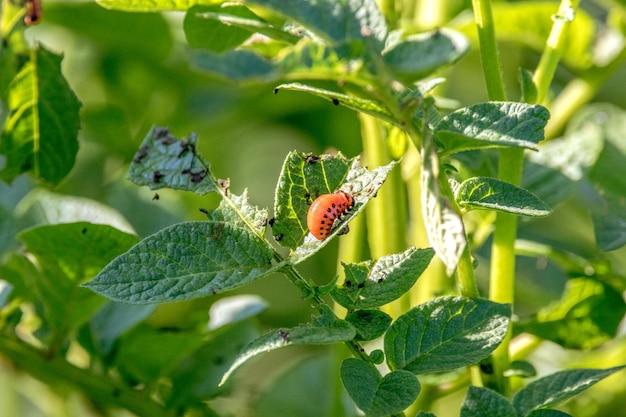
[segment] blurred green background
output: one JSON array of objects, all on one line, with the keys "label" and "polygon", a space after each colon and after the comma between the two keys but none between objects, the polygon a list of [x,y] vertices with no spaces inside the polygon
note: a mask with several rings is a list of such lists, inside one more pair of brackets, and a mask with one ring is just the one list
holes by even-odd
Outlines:
[{"label": "blurred green background", "polygon": [[[142,238],[178,221],[204,219],[199,208],[214,208],[218,202],[217,196],[203,196],[168,190],[158,190],[159,200],[148,188],[140,188],[125,180],[126,170],[144,136],[153,124],[167,126],[178,138],[197,131],[200,151],[219,178],[230,178],[232,192],[239,193],[247,187],[252,204],[271,208],[277,179],[285,156],[291,150],[319,153],[337,150],[350,157],[359,155],[362,149],[356,113],[324,100],[289,92],[273,95],[274,84],[239,85],[198,72],[187,64],[188,48],[182,30],[183,13],[123,13],[104,9],[90,1],[55,2],[44,1],[44,17],[41,24],[26,31],[31,43],[40,43],[52,51],[64,54],[63,73],[83,104],[79,151],[74,170],[53,193],[91,199],[116,209]],[[582,184],[576,184],[577,190],[565,201],[558,204],[553,215],[545,219],[521,223],[520,237],[548,243],[588,258],[597,256],[587,197],[591,196]],[[545,259],[519,258],[517,313],[531,313],[559,297],[567,279],[563,272]],[[270,304],[260,318],[266,327],[288,327],[309,319],[311,310],[295,288],[282,276],[274,276],[246,287],[238,292],[257,293]],[[459,106],[473,104],[487,99],[478,54],[474,49],[444,75],[449,80],[436,92]],[[22,375],[5,373],[0,366],[0,392],[18,392],[30,401],[23,417],[67,415],[63,408],[74,404],[71,400],[56,408],[45,387]],[[199,316],[205,316],[213,298],[160,306],[149,320],[155,325],[173,328],[191,326]],[[512,40],[503,43],[501,52],[510,100],[518,99],[517,71],[519,67],[535,68],[539,53]],[[0,185],[0,200],[6,212],[28,214],[34,199],[52,198],[46,193],[33,194],[36,184],[24,176],[10,185]],[[335,275],[337,242],[333,242],[320,254],[302,266],[303,275],[319,283],[328,282]],[[310,350],[293,349],[266,356],[248,371],[250,375],[262,375],[288,367],[292,358],[311,355]],[[594,100],[622,106],[626,105],[626,68],[622,68],[607,81]],[[327,357],[312,356],[302,365],[303,372],[312,369],[336,372],[337,364]],[[606,255],[617,275],[626,275],[626,251],[622,249]],[[484,287],[486,280],[489,246],[485,244],[478,253],[478,278]],[[556,88],[564,85],[576,75],[571,69],[557,71]],[[23,228],[43,221],[40,217],[23,215]],[[11,238],[2,241],[0,249],[6,252],[18,244]],[[256,393],[262,383],[251,383],[239,389]],[[455,14],[468,6],[463,2],[451,2]],[[271,396],[264,397],[258,407],[271,407]],[[598,10],[593,2],[583,2],[592,13]],[[545,369],[559,365],[546,359]],[[278,381],[284,391],[289,385],[289,381]],[[584,362],[588,359],[576,356],[571,361]],[[3,236],[13,236],[16,230],[7,230]],[[561,353],[547,353],[551,359]]]}]

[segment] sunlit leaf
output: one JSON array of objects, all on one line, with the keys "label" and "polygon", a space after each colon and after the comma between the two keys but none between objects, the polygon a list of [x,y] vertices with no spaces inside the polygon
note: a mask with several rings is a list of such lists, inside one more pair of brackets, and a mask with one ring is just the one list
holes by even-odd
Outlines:
[{"label": "sunlit leaf", "polygon": [[490,177],[473,177],[462,182],[455,191],[455,195],[457,202],[461,207],[468,208],[477,208],[488,209],[532,217],[543,217],[550,214],[551,210],[544,202],[528,191],[509,183]]},{"label": "sunlit leaf", "polygon": [[525,416],[534,410],[552,407],[578,394],[587,389],[601,380],[624,368],[625,367],[616,367],[607,369],[579,369],[563,371],[552,374],[537,380],[529,384],[518,392],[513,398],[512,404],[519,415]]},{"label": "sunlit leaf", "polygon": [[29,51],[28,61],[23,65],[9,86],[7,105],[9,113],[4,123],[0,140],[0,154],[5,156],[4,164],[0,163],[0,179],[10,182],[20,174],[27,172],[52,184],[57,184],[66,176],[73,167],[78,147],[77,136],[80,125],[79,117],[80,103],[61,73],[61,56],[49,52],[41,47]]},{"label": "sunlit leaf", "polygon": [[474,149],[492,147],[516,147],[537,150],[537,143],[544,138],[543,130],[549,118],[549,112],[545,107],[515,102],[488,102],[465,107],[448,114],[435,126],[434,137],[442,153],[447,154]]},{"label": "sunlit leaf", "polygon": [[386,333],[384,342],[387,362],[391,369],[404,369],[417,374],[448,371],[475,363],[485,358],[499,345],[506,335],[508,328],[510,312],[510,306],[494,303],[488,300],[446,296],[437,298],[414,308],[397,319]]}]

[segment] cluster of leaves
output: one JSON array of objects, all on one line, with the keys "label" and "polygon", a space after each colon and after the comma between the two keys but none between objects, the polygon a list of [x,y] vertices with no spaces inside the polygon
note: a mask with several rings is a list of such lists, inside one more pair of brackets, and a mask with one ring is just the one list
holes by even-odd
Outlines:
[{"label": "cluster of leaves", "polygon": [[[51,357],[65,355],[71,334],[102,368],[120,374],[113,393],[91,374],[62,361],[57,369],[13,339],[0,340],[0,351],[33,373],[65,369],[76,386],[82,387],[101,408],[118,404],[137,414],[154,416],[195,408],[210,416],[214,411],[202,401],[216,397],[233,372],[255,355],[292,345],[346,344],[355,357],[344,360],[340,368],[342,383],[357,407],[370,416],[398,415],[415,401],[422,389],[418,377],[449,372],[484,362],[508,335],[512,313],[509,306],[478,298],[443,296],[417,306],[394,319],[379,308],[401,297],[413,286],[436,253],[451,275],[468,244],[461,214],[478,208],[532,217],[548,216],[557,189],[561,199],[576,181],[590,180],[599,192],[593,218],[598,244],[605,251],[626,245],[624,182],[611,172],[623,162],[623,113],[613,108],[591,109],[574,122],[562,140],[554,141],[530,158],[534,171],[525,189],[491,177],[484,166],[467,169],[475,173],[460,181],[447,179],[451,158],[464,162],[468,154],[495,148],[537,149],[550,114],[543,106],[513,102],[488,102],[465,107],[440,115],[429,93],[443,80],[424,78],[459,59],[470,47],[465,37],[449,29],[409,36],[390,30],[374,0],[286,2],[267,0],[192,6],[180,1],[99,0],[102,6],[129,11],[185,10],[184,30],[191,47],[190,60],[197,69],[235,81],[281,83],[275,89],[309,93],[378,119],[406,132],[423,159],[421,202],[431,248],[414,248],[378,259],[343,265],[345,280],[317,287],[302,277],[296,267],[326,246],[374,198],[396,162],[368,171],[354,158],[293,152],[287,156],[275,190],[274,215],[249,203],[246,193],[232,194],[228,180],[217,179],[198,152],[195,134],[179,140],[165,128],[153,127],[135,155],[127,177],[139,185],[221,195],[221,203],[205,220],[175,224],[141,240],[111,227],[82,222],[36,227],[19,233],[25,254],[15,254],[0,268],[0,299],[2,332],[13,335],[25,318],[19,302],[31,302],[41,323],[33,335]],[[58,184],[71,169],[76,153],[79,103],[60,73],[60,57],[40,47],[27,47],[21,38],[4,46],[0,98],[4,104],[0,178],[9,182],[26,172],[50,184]],[[312,322],[259,335],[249,319],[266,307],[256,299],[211,312],[222,320],[203,332],[159,333],[142,323],[157,304],[214,295],[235,289],[277,272],[287,276],[318,312]],[[587,273],[589,265],[569,259],[572,271],[579,272],[560,301],[514,327],[572,348],[595,347],[612,337],[626,308],[610,271]],[[620,369],[563,371],[530,383],[510,400],[486,388],[470,387],[462,407],[461,416],[563,416],[552,408]],[[354,209],[334,226],[330,238],[319,242],[307,233],[306,212],[313,198],[341,189],[354,195]],[[15,20],[22,10],[4,1],[2,21]],[[142,386],[165,404],[143,400],[135,388]],[[342,319],[328,306],[329,298],[348,310]],[[383,348],[365,352],[362,343],[382,339]],[[593,151],[580,156],[572,142]],[[621,312],[605,320],[607,307]],[[160,350],[149,349],[158,340]],[[381,375],[383,361],[389,371]],[[275,243],[289,250],[287,256]]]}]

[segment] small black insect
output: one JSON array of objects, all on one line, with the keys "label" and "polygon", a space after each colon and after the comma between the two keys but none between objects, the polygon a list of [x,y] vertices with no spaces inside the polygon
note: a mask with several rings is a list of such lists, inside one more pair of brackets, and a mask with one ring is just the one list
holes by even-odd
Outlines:
[{"label": "small black insect", "polygon": [[337,106],[341,103],[340,102],[337,98],[333,98],[332,101],[332,103],[336,106]]},{"label": "small black insect", "polygon": [[281,241],[283,239],[284,235],[282,234],[278,234],[274,236],[274,239],[277,241]]},{"label": "small black insect", "polygon": [[152,199],[153,201],[157,200],[157,202],[160,198],[159,194],[157,193],[155,193]]}]

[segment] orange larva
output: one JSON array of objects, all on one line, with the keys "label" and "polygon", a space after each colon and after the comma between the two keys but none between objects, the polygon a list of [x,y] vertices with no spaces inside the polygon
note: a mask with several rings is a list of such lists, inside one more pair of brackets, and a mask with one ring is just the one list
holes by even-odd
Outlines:
[{"label": "orange larva", "polygon": [[354,202],[351,194],[341,191],[337,191],[332,194],[325,194],[318,197],[312,204],[309,209],[307,216],[307,226],[312,235],[319,240],[324,240],[330,233],[335,220],[353,207]]}]

